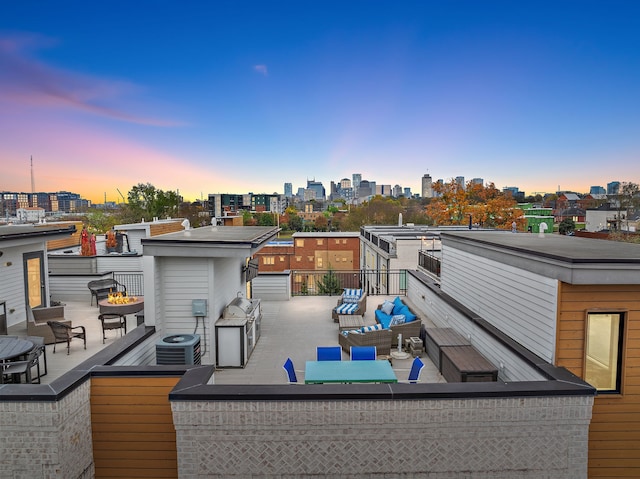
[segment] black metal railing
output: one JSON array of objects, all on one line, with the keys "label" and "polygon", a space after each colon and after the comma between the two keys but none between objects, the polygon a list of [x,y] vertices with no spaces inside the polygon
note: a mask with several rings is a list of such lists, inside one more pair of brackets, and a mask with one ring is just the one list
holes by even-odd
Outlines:
[{"label": "black metal railing", "polygon": [[420,267],[433,274],[440,278],[441,264],[441,260],[435,256],[426,251],[419,251],[418,258],[418,263]]},{"label": "black metal railing", "polygon": [[127,290],[127,295],[132,296],[144,296],[144,285],[143,274],[141,273],[114,272],[113,275],[114,279],[125,286]]},{"label": "black metal railing", "polygon": [[344,288],[364,289],[370,295],[406,295],[406,270],[351,270],[347,271],[325,270],[293,270],[291,276],[291,290],[293,296],[338,296],[342,293]]}]

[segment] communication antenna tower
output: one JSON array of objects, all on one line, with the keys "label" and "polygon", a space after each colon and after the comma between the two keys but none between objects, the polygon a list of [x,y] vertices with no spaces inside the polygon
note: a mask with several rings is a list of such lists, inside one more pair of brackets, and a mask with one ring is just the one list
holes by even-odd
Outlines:
[{"label": "communication antenna tower", "polygon": [[35,183],[33,167],[33,159],[31,155],[30,163],[30,167],[31,183],[31,192],[32,194],[35,193]]}]

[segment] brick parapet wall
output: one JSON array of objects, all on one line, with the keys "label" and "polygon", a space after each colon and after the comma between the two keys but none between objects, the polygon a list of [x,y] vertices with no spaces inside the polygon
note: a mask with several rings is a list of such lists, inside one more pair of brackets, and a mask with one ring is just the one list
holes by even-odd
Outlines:
[{"label": "brick parapet wall", "polygon": [[177,439],[179,475],[183,479],[250,477],[368,477],[372,478],[423,477],[444,479],[455,477],[478,478],[534,478],[547,477],[577,479],[587,478],[587,442],[593,397],[588,396],[554,397],[372,401],[200,401],[172,403]]},{"label": "brick parapet wall", "polygon": [[57,402],[0,402],[0,477],[10,477],[14,479],[36,479],[40,478],[55,479],[89,478],[94,477],[89,392],[89,381],[86,382]]}]

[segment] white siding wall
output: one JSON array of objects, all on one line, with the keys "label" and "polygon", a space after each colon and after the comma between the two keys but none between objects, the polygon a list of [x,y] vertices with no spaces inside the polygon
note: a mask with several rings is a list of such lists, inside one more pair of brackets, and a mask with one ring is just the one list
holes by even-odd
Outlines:
[{"label": "white siding wall", "polygon": [[536,354],[548,361],[553,362],[555,350],[557,293],[558,287],[556,280],[525,271],[444,245],[443,252],[441,283],[442,290]]},{"label": "white siding wall", "polygon": [[[161,290],[159,299],[162,320],[160,322],[163,335],[172,334],[194,333],[196,329],[196,318],[192,316],[192,299],[209,299],[210,272],[213,268],[212,260],[199,258],[182,258],[164,257],[158,259],[160,266]],[[201,334],[201,343],[209,339],[202,337],[201,323],[196,334]],[[155,318],[159,318],[158,311]]]},{"label": "white siding wall", "polygon": [[133,256],[108,255],[97,257],[97,272],[139,272],[143,270],[142,261],[142,256]]},{"label": "white siding wall", "polygon": [[155,346],[164,334],[156,333],[156,334],[147,339],[144,343],[139,345],[128,353],[117,360],[113,365],[116,366],[132,366],[155,365],[156,363]]},{"label": "white siding wall", "polygon": [[499,379],[506,382],[515,381],[536,381],[544,379],[540,373],[534,370],[518,356],[502,345],[478,326],[452,307],[431,290],[411,275],[408,275],[408,298],[418,311],[418,315],[429,318],[437,327],[447,327],[452,328],[469,339],[472,345],[493,364],[499,368]]},{"label": "white siding wall", "polygon": [[[110,278],[110,274],[103,277],[92,275],[81,275],[77,275],[49,276],[50,297],[54,301],[84,302],[88,305],[91,304],[91,293],[87,286],[90,281],[106,278]],[[92,304],[97,307],[95,299]]]},{"label": "white siding wall", "polygon": [[[0,301],[6,301],[7,326],[11,326],[26,321],[25,293],[23,267],[23,254],[34,250],[32,245],[6,248],[2,249],[3,255],[0,261]],[[7,262],[12,264],[6,267]]]},{"label": "white siding wall", "polygon": [[282,273],[266,273],[260,274],[252,280],[252,297],[270,301],[288,301],[291,297],[291,276],[289,271]]}]

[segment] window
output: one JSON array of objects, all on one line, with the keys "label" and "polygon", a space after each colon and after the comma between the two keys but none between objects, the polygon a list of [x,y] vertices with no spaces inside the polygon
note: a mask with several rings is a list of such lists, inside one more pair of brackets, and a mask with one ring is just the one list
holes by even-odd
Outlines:
[{"label": "window", "polygon": [[300,256],[296,256],[295,258],[297,262],[301,262],[302,261],[302,257]]},{"label": "window", "polygon": [[624,317],[623,313],[592,313],[587,314],[585,350],[585,368],[584,379],[602,393],[621,393],[621,372]]},{"label": "window", "polygon": [[316,261],[316,267],[318,268],[322,268],[323,266],[323,259],[322,257],[318,257]]},{"label": "window", "polygon": [[284,262],[285,261],[285,257],[284,256],[280,256],[279,258],[280,262]]},{"label": "window", "polygon": [[275,261],[273,256],[264,256],[263,259],[263,264],[266,265],[274,265]]},{"label": "window", "polygon": [[296,247],[304,247],[304,240],[302,239],[296,239]]},{"label": "window", "polygon": [[317,239],[317,245],[319,246],[323,245],[323,239]]},{"label": "window", "polygon": [[340,239],[335,239],[335,243],[336,245],[340,244]]}]

